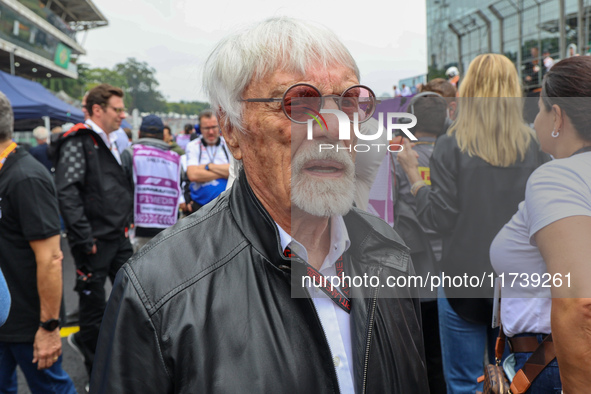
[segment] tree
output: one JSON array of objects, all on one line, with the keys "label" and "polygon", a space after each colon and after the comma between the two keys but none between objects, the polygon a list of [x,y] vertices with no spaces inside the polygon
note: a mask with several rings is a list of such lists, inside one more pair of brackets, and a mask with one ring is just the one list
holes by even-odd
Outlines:
[{"label": "tree", "polygon": [[[128,87],[127,81],[125,77],[113,70],[110,70],[106,68],[92,68],[87,71],[85,75],[86,83],[86,91],[90,90],[100,84],[105,83],[109,84],[116,87],[121,88],[125,92],[127,91]],[[125,106],[129,108],[131,104],[131,98],[126,94],[124,97],[124,102]]]},{"label": "tree", "polygon": [[62,90],[74,99],[81,100],[85,92],[102,83],[106,83],[120,88],[125,92],[124,103],[129,112],[136,108],[142,112],[172,112],[187,115],[197,115],[204,109],[209,108],[209,103],[195,101],[191,102],[182,101],[173,103],[166,102],[162,94],[158,89],[159,85],[155,75],[156,71],[145,62],[139,62],[134,58],[130,58],[124,63],[117,64],[113,69],[103,68],[91,68],[86,64],[82,63],[78,64],[78,79],[60,78],[43,79],[39,81],[46,87],[55,92]]},{"label": "tree", "polygon": [[197,101],[191,102],[181,101],[179,102],[170,102],[166,103],[167,108],[166,111],[168,112],[172,112],[180,114],[189,115],[195,115],[199,114],[203,110],[209,108],[209,104],[207,103]]},{"label": "tree", "polygon": [[87,64],[81,63],[78,66],[78,79],[66,78],[58,78],[42,79],[38,81],[47,88],[55,92],[63,91],[71,97],[78,100],[81,100],[87,88],[87,74],[90,70]]},{"label": "tree", "polygon": [[447,79],[444,69],[439,69],[432,65],[428,66],[428,71],[427,80],[430,81],[436,78],[442,78]]},{"label": "tree", "polygon": [[148,65],[146,62],[141,62],[133,58],[128,58],[125,63],[120,63],[116,65],[113,72],[125,79],[126,84],[125,92],[130,104],[126,100],[126,105],[130,110],[136,108],[143,112],[154,112],[166,110],[166,103],[162,94],[158,89],[159,84],[155,76],[156,70]]}]

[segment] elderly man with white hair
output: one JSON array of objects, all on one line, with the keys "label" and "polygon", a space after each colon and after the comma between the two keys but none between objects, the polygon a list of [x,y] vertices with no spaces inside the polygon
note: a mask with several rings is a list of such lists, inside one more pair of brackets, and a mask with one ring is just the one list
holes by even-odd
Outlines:
[{"label": "elderly man with white hair", "polygon": [[[352,207],[355,182],[353,139],[339,140],[339,122],[343,116],[366,121],[372,116],[376,101],[370,89],[359,84],[359,71],[349,52],[330,30],[289,18],[273,18],[220,41],[205,65],[205,83],[229,149],[243,167],[232,188],[191,216],[156,237],[124,266],[118,275],[102,324],[91,382],[91,393],[236,393],[428,392],[418,299],[413,289],[382,287],[374,282],[408,277],[413,271],[408,251],[396,233],[383,221]],[[323,143],[340,149],[319,149]],[[353,123],[344,122],[353,136]],[[341,277],[342,284],[326,282]],[[357,282],[365,277],[374,285]]]},{"label": "elderly man with white hair", "polygon": [[40,162],[51,172],[53,167],[53,164],[48,155],[48,139],[49,133],[47,129],[42,126],[37,126],[33,131],[33,135],[36,140],[38,145],[30,149],[29,152],[32,156]]}]

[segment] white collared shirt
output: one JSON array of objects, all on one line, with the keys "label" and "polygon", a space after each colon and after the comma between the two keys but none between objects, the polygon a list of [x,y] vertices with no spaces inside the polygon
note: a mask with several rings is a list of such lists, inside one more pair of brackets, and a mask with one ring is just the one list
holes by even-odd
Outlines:
[{"label": "white collared shirt", "polygon": [[[328,341],[339,383],[341,393],[354,393],[352,348],[351,344],[350,315],[341,308],[321,290],[315,287],[307,287],[309,291]],[[330,249],[319,271],[324,276],[337,276],[335,264],[338,259],[350,246],[350,242],[345,224],[342,216],[332,216],[331,221],[331,234]],[[308,260],[307,252],[304,246],[288,234],[276,223],[280,236],[282,250],[289,246],[293,252],[306,261]]]},{"label": "white collared shirt", "polygon": [[94,122],[90,119],[87,119],[85,123],[92,128],[92,130],[96,132],[103,140],[112,153],[115,158],[120,165],[122,164],[120,154],[118,150],[116,142],[117,138],[117,134],[113,132],[107,135],[105,131]]}]

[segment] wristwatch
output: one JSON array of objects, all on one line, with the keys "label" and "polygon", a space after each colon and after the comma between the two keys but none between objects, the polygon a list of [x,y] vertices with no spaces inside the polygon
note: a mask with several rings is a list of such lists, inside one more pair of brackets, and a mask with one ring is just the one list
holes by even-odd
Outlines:
[{"label": "wristwatch", "polygon": [[209,171],[209,166],[208,163],[205,167],[206,170]]},{"label": "wristwatch", "polygon": [[60,319],[50,319],[44,322],[40,322],[39,326],[48,331],[53,331],[60,326]]}]

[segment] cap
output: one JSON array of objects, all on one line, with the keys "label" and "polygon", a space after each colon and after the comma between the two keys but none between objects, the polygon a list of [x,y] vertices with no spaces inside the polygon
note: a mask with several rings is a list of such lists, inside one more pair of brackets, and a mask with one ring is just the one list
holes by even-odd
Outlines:
[{"label": "cap", "polygon": [[448,78],[451,78],[456,76],[459,75],[459,71],[457,67],[453,66],[447,69],[445,73]]},{"label": "cap", "polygon": [[140,127],[140,131],[151,134],[163,133],[164,125],[161,118],[155,115],[148,115],[142,119],[142,122]]}]

